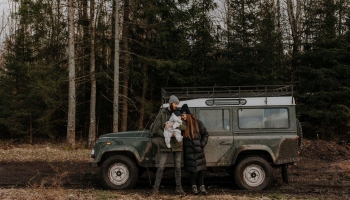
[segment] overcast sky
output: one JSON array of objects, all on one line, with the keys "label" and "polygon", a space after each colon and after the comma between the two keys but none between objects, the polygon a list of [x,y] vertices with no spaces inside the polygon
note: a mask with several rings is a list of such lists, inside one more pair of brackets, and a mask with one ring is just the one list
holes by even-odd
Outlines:
[{"label": "overcast sky", "polygon": [[9,0],[0,0],[0,49],[1,49],[4,38],[8,31],[7,26],[8,20],[9,8]]}]

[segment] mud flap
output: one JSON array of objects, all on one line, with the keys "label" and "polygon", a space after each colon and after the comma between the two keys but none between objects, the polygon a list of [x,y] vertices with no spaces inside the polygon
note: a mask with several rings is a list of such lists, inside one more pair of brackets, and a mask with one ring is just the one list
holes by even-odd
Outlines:
[{"label": "mud flap", "polygon": [[288,170],[288,165],[286,164],[282,164],[281,166],[282,178],[284,183],[289,184],[288,176],[288,172],[287,168]]}]

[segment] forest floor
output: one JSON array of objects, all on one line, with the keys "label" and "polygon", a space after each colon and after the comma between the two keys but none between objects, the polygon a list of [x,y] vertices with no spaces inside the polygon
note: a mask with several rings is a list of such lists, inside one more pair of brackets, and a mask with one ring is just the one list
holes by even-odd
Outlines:
[{"label": "forest floor", "polygon": [[[240,190],[235,186],[227,173],[214,174],[209,172],[205,172],[205,181],[209,194],[205,196],[197,196],[191,195],[181,198],[174,193],[174,171],[169,171],[164,174],[159,195],[155,197],[150,196],[151,188],[150,182],[154,180],[154,173],[144,173],[139,179],[135,188],[119,191],[105,190],[98,177],[99,169],[89,167],[90,157],[90,149],[68,150],[63,144],[17,145],[5,142],[0,142],[0,199],[101,199],[228,199],[342,199],[350,199],[350,144],[337,144],[333,142],[303,140],[303,149],[300,162],[288,168],[289,184],[283,183],[280,169],[274,169],[273,184],[266,190],[256,192]],[[189,176],[184,172],[182,181],[185,192],[190,193]]]}]

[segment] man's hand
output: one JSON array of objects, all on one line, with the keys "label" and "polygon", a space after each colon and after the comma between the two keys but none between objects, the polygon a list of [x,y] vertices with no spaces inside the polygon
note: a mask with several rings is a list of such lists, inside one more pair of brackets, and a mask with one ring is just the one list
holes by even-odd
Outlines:
[{"label": "man's hand", "polygon": [[163,128],[166,130],[167,130],[173,125],[170,123],[166,123],[165,127]]}]

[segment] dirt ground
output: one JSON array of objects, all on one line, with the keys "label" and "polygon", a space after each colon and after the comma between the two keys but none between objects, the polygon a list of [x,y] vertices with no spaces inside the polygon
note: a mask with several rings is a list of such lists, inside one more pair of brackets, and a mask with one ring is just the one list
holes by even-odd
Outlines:
[{"label": "dirt ground", "polygon": [[[273,184],[267,190],[256,192],[239,190],[233,183],[230,177],[227,173],[222,173],[216,174],[208,172],[205,173],[205,181],[209,194],[211,199],[243,199],[237,197],[245,197],[248,199],[350,199],[350,144],[337,144],[333,142],[303,140],[301,159],[296,165],[289,166],[288,170],[289,178],[289,184],[283,183],[280,171],[280,169],[275,169],[274,173]],[[89,150],[82,150],[72,157],[68,156],[61,159],[55,159],[49,148],[45,149],[40,148],[32,150],[29,153],[23,149],[18,150],[18,147],[0,145],[0,199],[25,199],[26,194],[23,196],[11,196],[11,192],[36,188],[48,190],[51,189],[56,190],[70,191],[68,190],[80,191],[79,194],[72,192],[73,198],[68,197],[63,199],[109,199],[109,196],[84,196],[81,191],[108,191],[103,188],[98,176],[98,169],[89,167]],[[123,198],[127,197],[131,199],[141,199],[148,198],[151,190],[151,184],[154,180],[154,174],[145,172],[140,178],[135,188],[121,191],[114,194],[115,199]],[[174,182],[173,171],[167,171],[164,176],[160,193],[160,197],[167,198],[167,194],[174,194]],[[182,181],[185,191],[190,193],[190,188],[188,174],[184,173]],[[189,195],[187,199],[199,199],[204,197]],[[28,158],[22,159],[23,154],[28,154]],[[14,156],[6,156],[16,151]],[[81,155],[85,155],[85,159],[80,159]],[[43,159],[31,159],[36,156]],[[132,194],[137,196],[122,196]]]}]

